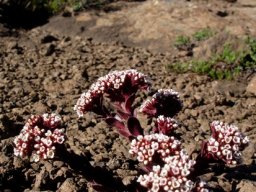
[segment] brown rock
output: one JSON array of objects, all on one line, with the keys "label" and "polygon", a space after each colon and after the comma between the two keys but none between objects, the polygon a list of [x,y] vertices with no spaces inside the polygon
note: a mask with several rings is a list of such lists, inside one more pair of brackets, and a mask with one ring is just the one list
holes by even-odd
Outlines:
[{"label": "brown rock", "polygon": [[33,190],[37,190],[40,189],[41,186],[44,180],[47,175],[45,168],[42,168],[42,169],[36,176],[34,185]]},{"label": "brown rock", "polygon": [[252,94],[256,95],[256,75],[255,75],[248,84],[248,85],[246,89],[246,90],[248,93],[252,93]]},{"label": "brown rock", "polygon": [[239,192],[254,192],[256,189],[256,182],[246,180],[242,180],[238,185]]},{"label": "brown rock", "polygon": [[75,183],[72,178],[69,178],[65,180],[63,184],[62,184],[58,190],[58,192],[70,192],[77,191],[77,188]]}]

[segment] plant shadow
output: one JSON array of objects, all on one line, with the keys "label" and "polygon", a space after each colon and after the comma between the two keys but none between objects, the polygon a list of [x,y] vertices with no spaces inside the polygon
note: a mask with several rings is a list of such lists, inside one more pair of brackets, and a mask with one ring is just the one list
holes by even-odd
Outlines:
[{"label": "plant shadow", "polygon": [[144,191],[137,183],[136,181],[135,181],[128,185],[124,185],[120,177],[114,177],[113,173],[110,171],[101,167],[97,166],[93,167],[90,163],[91,156],[90,154],[82,155],[78,155],[76,154],[72,151],[68,151],[63,148],[61,155],[61,159],[65,162],[75,171],[83,175],[84,178],[90,183],[92,188],[97,191],[113,192],[116,191],[130,191],[128,192]]}]

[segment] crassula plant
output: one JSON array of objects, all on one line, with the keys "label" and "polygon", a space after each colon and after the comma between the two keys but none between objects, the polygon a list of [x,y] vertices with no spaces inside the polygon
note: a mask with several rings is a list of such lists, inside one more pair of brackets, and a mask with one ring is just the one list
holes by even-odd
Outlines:
[{"label": "crassula plant", "polygon": [[[114,71],[105,76],[100,78],[91,86],[87,92],[83,93],[77,102],[74,108],[80,118],[87,112],[94,112],[106,121],[106,123],[116,128],[119,133],[130,141],[130,148],[129,153],[137,158],[138,162],[142,163],[145,174],[138,176],[137,181],[150,192],[166,191],[181,192],[195,191],[196,192],[205,192],[209,191],[205,182],[200,180],[196,182],[196,178],[191,178],[191,173],[197,171],[193,168],[197,162],[189,157],[187,153],[183,148],[180,141],[173,136],[173,131],[178,128],[178,122],[174,118],[177,113],[181,110],[183,106],[178,93],[171,89],[161,89],[143,103],[136,109],[133,104],[137,92],[141,90],[148,90],[151,84],[147,76],[135,70],[125,70],[123,71]],[[211,159],[221,161],[229,165],[237,164],[241,158],[241,152],[249,142],[248,138],[239,132],[237,127],[233,125],[229,125],[215,120],[211,125],[212,136],[206,141],[203,141],[200,159]],[[142,113],[155,121],[155,126],[150,133],[146,133],[139,120],[138,113]],[[113,107],[106,106],[106,101],[110,102]]]},{"label": "crassula plant", "polygon": [[152,134],[143,136],[139,136],[131,142],[130,154],[137,156],[137,160],[145,165],[148,169],[148,173],[144,175],[140,175],[137,181],[143,186],[149,189],[149,191],[155,192],[158,191],[173,191],[177,190],[190,191],[193,187],[193,182],[187,178],[189,174],[195,163],[195,161],[190,159],[188,155],[185,150],[181,146],[181,142],[172,137],[163,134],[154,133],[156,134]]},{"label": "crassula plant", "polygon": [[[88,112],[92,112],[105,121],[109,125],[115,127],[118,133],[130,141],[130,148],[129,152],[141,165],[142,174],[138,175],[137,182],[149,192],[160,192],[164,191],[173,192],[206,192],[210,191],[206,182],[199,179],[196,174],[199,161],[212,160],[223,163],[229,166],[238,164],[241,160],[241,151],[248,145],[249,139],[239,131],[237,127],[233,125],[229,125],[219,121],[213,121],[210,125],[212,134],[207,141],[202,141],[202,147],[201,152],[195,160],[191,158],[182,146],[182,142],[175,138],[174,131],[179,128],[179,123],[175,118],[177,113],[179,113],[183,106],[179,93],[171,89],[161,89],[157,91],[149,98],[140,105],[134,103],[138,91],[147,91],[152,87],[148,77],[136,70],[131,69],[122,71],[114,71],[99,79],[89,87],[87,91],[81,94],[74,108],[78,116],[81,117]],[[56,145],[63,144],[65,137],[64,130],[61,126],[61,120],[59,116],[55,114],[44,114],[42,115],[34,115],[30,117],[18,136],[14,138],[14,155],[22,157],[31,157],[33,161],[37,161],[54,157]],[[138,114],[143,114],[149,119],[154,121],[154,127],[149,131],[142,126]]]},{"label": "crassula plant", "polygon": [[36,162],[42,159],[50,159],[55,156],[55,152],[56,146],[62,144],[65,140],[65,135],[64,130],[61,126],[61,119],[58,115],[54,114],[33,115],[29,118],[18,136],[15,137],[14,142],[15,146],[14,151],[14,156],[25,157],[29,157],[32,161]]},{"label": "crassula plant", "polygon": [[225,123],[218,121],[213,121],[210,126],[212,134],[210,138],[206,141],[203,142],[203,144],[201,154],[206,158],[212,158],[218,160],[220,160],[229,165],[235,165],[241,162],[241,150],[243,150],[248,144],[249,140],[247,136],[243,135],[235,125],[229,125]]},{"label": "crassula plant", "polygon": [[[134,101],[137,90],[148,90],[151,84],[147,77],[143,74],[134,70],[127,70],[125,71],[114,71],[103,77],[100,77],[96,82],[92,84],[88,91],[82,94],[75,105],[74,109],[77,113],[79,117],[83,116],[87,112],[91,111],[105,119],[108,124],[117,128],[120,134],[126,137],[131,138],[141,135],[143,130],[137,118],[135,118],[137,113],[134,109],[132,105]],[[109,106],[104,105],[107,99],[111,102],[113,110],[109,110]]]}]

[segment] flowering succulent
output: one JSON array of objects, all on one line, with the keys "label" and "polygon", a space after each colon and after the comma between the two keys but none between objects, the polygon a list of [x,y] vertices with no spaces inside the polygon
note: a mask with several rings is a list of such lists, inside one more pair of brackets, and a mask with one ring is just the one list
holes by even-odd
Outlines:
[{"label": "flowering succulent", "polygon": [[174,119],[169,117],[165,117],[162,115],[161,115],[157,117],[156,122],[156,126],[154,130],[155,133],[162,133],[166,135],[170,135],[170,133],[178,127],[178,122]]},{"label": "flowering succulent", "polygon": [[139,136],[131,142],[131,148],[129,153],[133,155],[137,155],[138,162],[143,162],[144,165],[147,165],[153,162],[154,163],[151,170],[151,166],[148,166],[149,173],[144,175],[140,175],[137,181],[143,186],[149,189],[149,191],[155,192],[162,191],[189,191],[193,188],[194,184],[192,181],[187,178],[196,161],[190,159],[186,152],[181,147],[181,142],[173,138],[165,135],[156,133],[151,135]]},{"label": "flowering succulent", "polygon": [[[153,171],[148,174],[144,175],[140,175],[137,181],[143,186],[150,190],[147,191],[149,192],[170,191],[185,191],[191,191],[194,185],[194,183],[186,177],[188,175],[177,174],[176,176],[173,172],[174,167],[175,168],[173,165],[166,164],[162,167],[158,165],[153,167]],[[174,170],[176,171],[180,171],[178,167]]]},{"label": "flowering succulent", "polygon": [[[137,135],[142,134],[142,129],[138,120],[134,116],[134,109],[132,106],[135,98],[135,94],[139,89],[142,90],[148,89],[150,85],[150,82],[147,76],[141,73],[131,69],[131,70],[118,71],[114,71],[103,77],[101,77],[93,84],[91,86],[87,92],[82,94],[78,100],[74,108],[78,115],[81,116],[86,113],[90,111],[102,116],[105,119],[106,123],[117,128],[118,132],[122,135],[128,138],[132,138]],[[113,107],[115,111],[110,111],[109,107],[105,106],[103,101],[105,96],[107,98],[112,102]]]},{"label": "flowering succulent", "polygon": [[239,128],[234,125],[229,125],[225,123],[218,121],[213,121],[210,126],[212,134],[208,141],[207,141],[203,143],[202,152],[201,151],[203,157],[209,158],[213,158],[217,160],[220,160],[224,162],[229,165],[234,165],[240,162],[241,158],[241,153],[240,151],[244,149],[248,144],[249,140],[248,137],[243,135],[238,129]]},{"label": "flowering succulent", "polygon": [[141,73],[131,69],[131,70],[118,71],[114,71],[103,77],[101,77],[93,84],[91,86],[87,92],[82,94],[74,108],[78,115],[79,116],[83,116],[86,112],[91,111],[96,113],[102,115],[101,111],[102,109],[101,101],[104,95],[109,98],[113,102],[119,103],[118,110],[123,110],[127,113],[131,113],[131,106],[134,99],[134,95],[138,89],[146,89],[149,87],[150,83],[145,75]]},{"label": "flowering succulent", "polygon": [[175,91],[171,89],[160,89],[159,91],[152,96],[152,98],[145,101],[140,108],[140,112],[144,113],[151,117],[156,117],[160,115],[162,115],[168,117],[172,117],[182,109],[182,102],[180,101],[178,92]]},{"label": "flowering succulent", "polygon": [[166,161],[165,159],[169,157],[171,155],[176,155],[181,149],[181,143],[173,137],[170,137],[166,135],[162,134],[155,133],[155,134],[146,135],[144,136],[140,135],[135,139],[131,141],[131,146],[129,152],[129,153],[133,155],[137,155],[137,160],[145,165],[149,164],[150,162],[155,161],[160,159],[165,162]]},{"label": "flowering succulent", "polygon": [[29,156],[27,157],[32,157],[32,161],[38,162],[40,159],[44,159],[53,158],[55,154],[55,149],[57,144],[63,144],[65,138],[64,129],[60,128],[61,124],[61,119],[58,115],[54,114],[45,114],[41,115],[33,115],[29,118],[18,136],[15,137],[14,142],[15,146],[14,151],[14,155],[22,157]]},{"label": "flowering succulent", "polygon": [[[208,187],[204,181],[195,182],[197,173],[195,168],[200,168],[196,161],[191,159],[181,145],[181,142],[172,136],[173,131],[178,128],[178,122],[173,118],[182,108],[182,103],[177,92],[171,89],[160,89],[149,99],[144,102],[137,111],[134,105],[135,95],[138,90],[144,90],[149,88],[151,84],[145,75],[134,70],[126,70],[122,71],[114,71],[105,76],[100,78],[91,86],[87,92],[82,94],[78,100],[74,108],[79,117],[90,111],[100,115],[105,120],[107,124],[116,127],[119,133],[131,141],[129,153],[137,158],[142,165],[143,174],[138,177],[137,181],[150,192],[168,191],[171,192],[208,192]],[[236,164],[240,159],[241,154],[240,152],[247,144],[249,140],[238,131],[238,128],[232,125],[228,125],[218,121],[214,121],[211,125],[212,137],[202,145],[201,157],[212,158],[226,162],[228,164]],[[150,133],[145,133],[144,129],[141,125],[137,115],[138,111],[155,120],[155,126]],[[111,102],[112,105],[105,106],[104,98]]]}]

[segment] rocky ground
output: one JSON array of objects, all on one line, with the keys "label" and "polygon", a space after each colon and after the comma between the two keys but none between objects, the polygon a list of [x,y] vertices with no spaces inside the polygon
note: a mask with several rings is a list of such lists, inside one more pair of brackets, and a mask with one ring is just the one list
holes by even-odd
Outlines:
[{"label": "rocky ground", "polygon": [[[237,37],[245,35],[256,35],[255,21],[256,5],[254,1],[242,0],[232,3],[224,1],[168,1],[162,2],[122,2],[113,5],[113,11],[105,12],[94,11],[81,13],[70,17],[57,16],[51,19],[48,24],[27,31],[0,27],[0,87],[1,91],[0,104],[0,152],[0,191],[94,191],[92,186],[94,182],[100,183],[115,191],[134,191],[136,184],[135,180],[139,173],[138,164],[128,153],[129,143],[103,122],[98,119],[92,114],[87,114],[82,118],[78,118],[73,108],[81,93],[89,88],[90,84],[100,77],[113,70],[120,70],[133,68],[149,76],[153,84],[153,91],[162,88],[171,88],[179,92],[184,104],[183,110],[175,117],[180,123],[180,128],[176,131],[180,135],[184,146],[193,158],[200,152],[201,141],[210,136],[209,123],[214,120],[219,120],[237,125],[243,133],[249,136],[251,143],[243,153],[243,164],[233,168],[224,168],[213,162],[212,167],[203,172],[200,177],[208,182],[217,191],[232,191],[247,192],[256,190],[255,142],[256,138],[256,73],[245,73],[240,77],[232,81],[218,80],[213,80],[206,76],[201,76],[192,73],[178,74],[166,70],[166,65],[181,57],[188,57],[186,53],[182,53],[174,48],[173,44],[178,33],[189,35],[201,28],[209,26],[213,28],[218,32],[226,30]],[[65,150],[54,159],[42,161],[38,163],[30,163],[28,159],[21,159],[13,155],[13,138],[18,135],[24,124],[31,114],[40,114],[55,112],[61,115],[67,136]],[[219,42],[207,45],[206,43],[193,50],[196,55],[200,50],[221,46]],[[136,102],[140,102],[146,94],[139,94]]]}]

